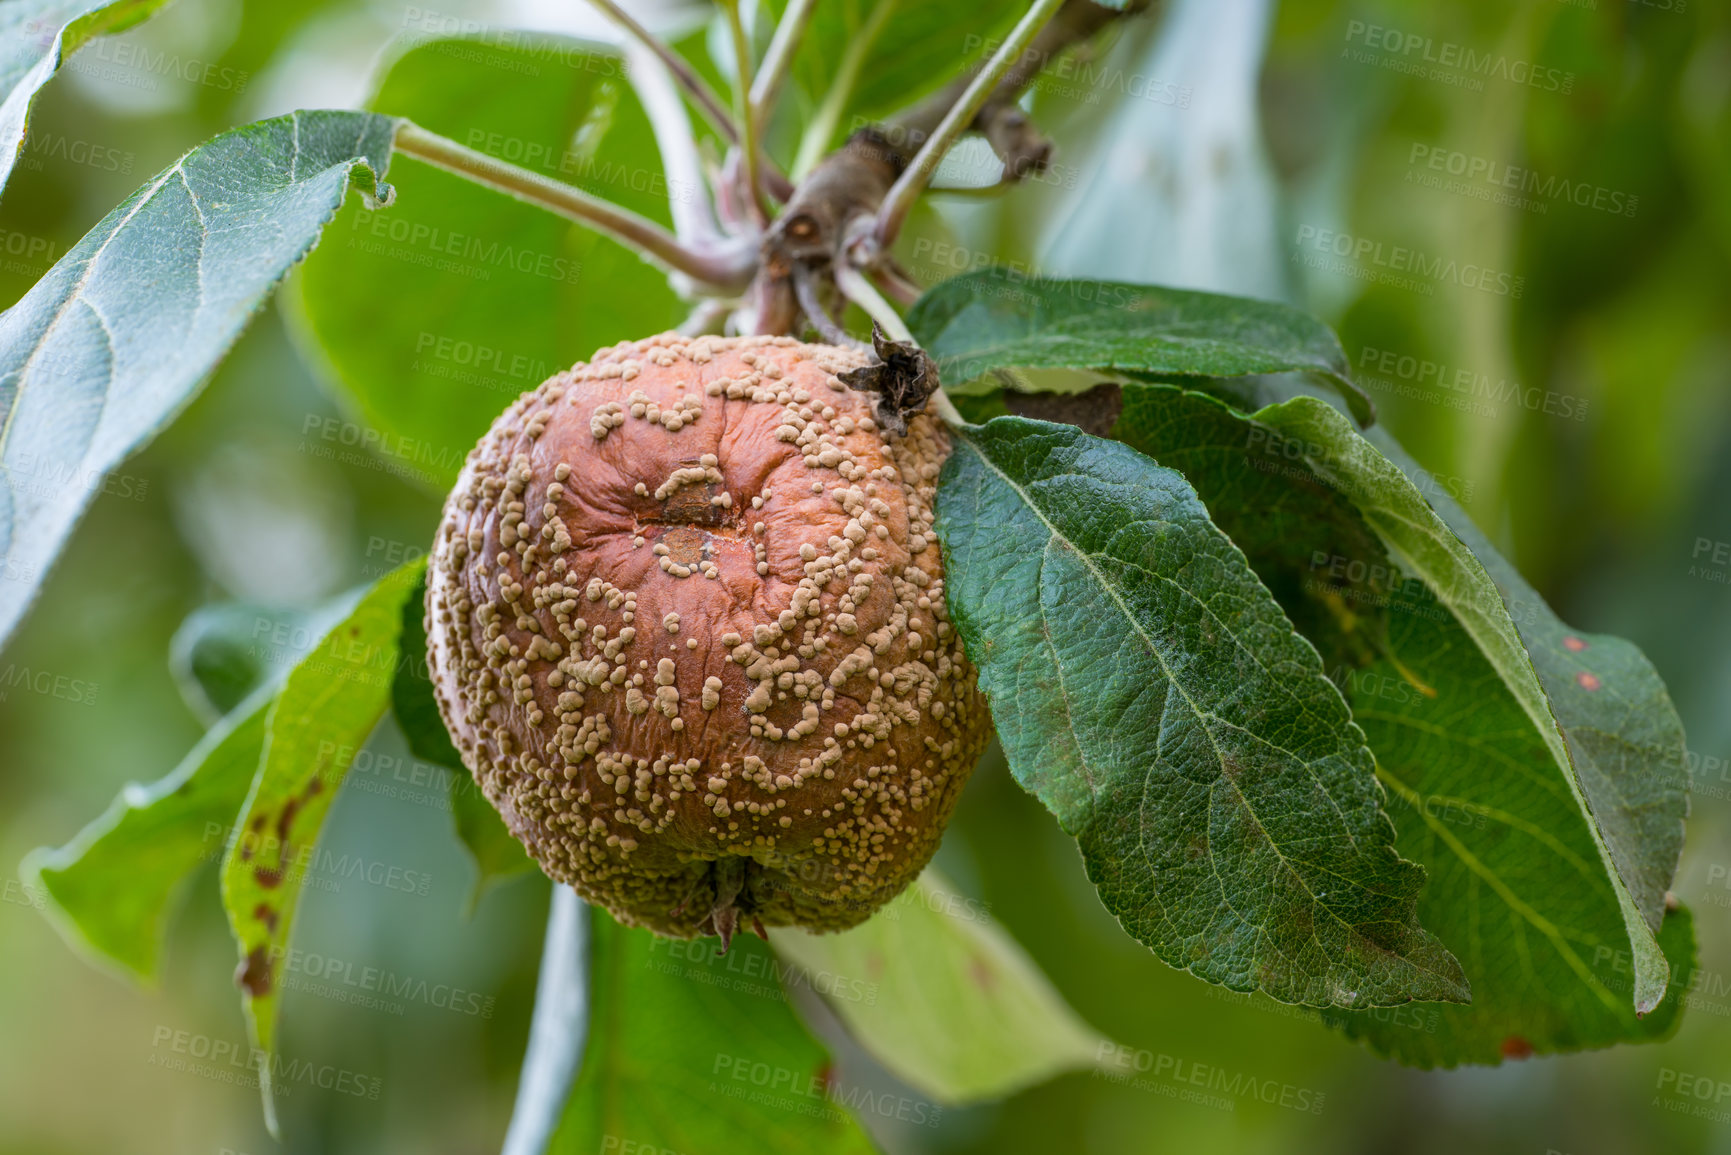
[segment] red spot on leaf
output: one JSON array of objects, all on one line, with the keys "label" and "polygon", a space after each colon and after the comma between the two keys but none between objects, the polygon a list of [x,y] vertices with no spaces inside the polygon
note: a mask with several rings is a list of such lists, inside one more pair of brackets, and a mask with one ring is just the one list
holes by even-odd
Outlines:
[{"label": "red spot on leaf", "polygon": [[822,1085],[826,1092],[833,1092],[837,1083],[837,1074],[833,1062],[826,1060],[819,1065],[814,1074],[814,1080]]},{"label": "red spot on leaf", "polygon": [[268,930],[274,933],[277,927],[278,913],[266,903],[261,902],[256,904],[252,914],[253,918],[265,924]]},{"label": "red spot on leaf", "polygon": [[1564,647],[1572,652],[1581,652],[1587,649],[1589,645],[1582,639],[1573,635],[1565,637],[1563,641]]},{"label": "red spot on leaf", "polygon": [[237,984],[245,990],[254,998],[260,998],[270,993],[273,983],[273,978],[265,947],[261,945],[252,949],[237,970],[235,978]]},{"label": "red spot on leaf", "polygon": [[1501,1054],[1505,1059],[1520,1060],[1532,1057],[1534,1053],[1534,1049],[1531,1043],[1521,1035],[1510,1035],[1503,1040],[1500,1046]]},{"label": "red spot on leaf", "polygon": [[1588,672],[1582,671],[1575,676],[1578,684],[1588,691],[1598,691],[1601,687],[1601,682],[1596,676]]},{"label": "red spot on leaf", "polygon": [[285,872],[281,867],[274,869],[262,866],[254,867],[255,879],[261,887],[268,889],[275,889],[283,880]]}]

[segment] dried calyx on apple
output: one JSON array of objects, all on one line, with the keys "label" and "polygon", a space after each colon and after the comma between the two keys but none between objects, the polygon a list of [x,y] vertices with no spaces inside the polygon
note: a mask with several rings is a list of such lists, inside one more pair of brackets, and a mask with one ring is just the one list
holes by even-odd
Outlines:
[{"label": "dried calyx on apple", "polygon": [[740,923],[836,930],[860,923],[913,879],[931,857],[966,778],[990,735],[986,704],[947,615],[932,501],[948,433],[922,406],[897,433],[882,428],[870,394],[849,388],[872,363],[867,353],[780,337],[722,338],[671,333],[607,349],[514,402],[474,450],[446,506],[428,573],[429,664],[443,717],[481,789],[546,873],[628,922],[671,936],[731,935]]}]

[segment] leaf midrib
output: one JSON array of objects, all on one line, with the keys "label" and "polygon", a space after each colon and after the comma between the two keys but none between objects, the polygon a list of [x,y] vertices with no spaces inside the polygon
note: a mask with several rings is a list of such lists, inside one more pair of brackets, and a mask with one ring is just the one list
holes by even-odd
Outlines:
[{"label": "leaf midrib", "polygon": [[[991,471],[1022,500],[1024,504],[1048,530],[1052,539],[1062,541],[1081,562],[1100,587],[1107,593],[1134,631],[1145,643],[1170,685],[1177,689],[1205,734],[1222,770],[1209,788],[1211,794],[1220,780],[1231,781],[1224,771],[1224,757],[1218,746],[1213,732],[1203,719],[1215,716],[1199,709],[1186,688],[1173,674],[1158,646],[1095,564],[1088,553],[1080,549],[1056,528],[1029,496],[1025,490],[1000,469],[979,449],[978,445],[964,436],[970,443],[970,448]],[[1356,928],[1318,898],[1281,847],[1270,835],[1261,817],[1241,790],[1233,783],[1233,788],[1264,840],[1309,899],[1312,906],[1321,909],[1335,922],[1352,933],[1358,933]],[[1163,575],[1156,575],[1199,604],[1203,604],[1182,586]],[[1310,763],[1292,751],[1282,750],[1302,763],[1314,781],[1315,775]],[[1319,780],[1317,785],[1338,812],[1339,804]],[[1210,864],[1225,893],[1226,889],[1211,851]],[[1227,634],[1242,648],[1242,644],[1231,630],[1221,623]],[[1416,969],[1424,969],[1411,959],[1403,959]],[[1260,928],[1262,923],[1252,923]]]}]

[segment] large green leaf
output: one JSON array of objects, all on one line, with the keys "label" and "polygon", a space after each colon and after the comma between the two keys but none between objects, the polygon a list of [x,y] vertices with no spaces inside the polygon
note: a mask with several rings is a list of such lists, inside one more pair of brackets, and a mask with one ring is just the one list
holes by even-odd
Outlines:
[{"label": "large green leaf", "polygon": [[29,110],[37,92],[76,50],[93,37],[123,30],[147,18],[166,0],[11,0],[0,7],[0,189],[5,186],[27,131]]},{"label": "large green leaf", "polygon": [[392,710],[414,756],[454,771],[450,789],[454,829],[472,857],[477,875],[471,905],[490,884],[536,869],[535,865],[482,792],[451,741],[434,698],[426,658],[425,609],[425,572],[403,603],[400,641],[402,657],[392,687]]},{"label": "large green leaf", "polygon": [[1340,390],[1362,422],[1371,420],[1370,400],[1349,379],[1349,363],[1332,330],[1309,315],[1279,303],[1208,293],[1116,282],[1046,279],[994,267],[952,278],[923,294],[907,316],[910,330],[938,363],[947,389],[961,393],[990,391],[1003,382],[986,376],[1000,369],[1083,369],[1174,378],[1217,378],[1290,372],[1317,374]]},{"label": "large green leaf", "polygon": [[275,1119],[271,1080],[280,974],[299,898],[324,820],[352,760],[386,710],[399,657],[398,639],[404,602],[425,568],[421,558],[383,577],[285,679],[267,718],[263,754],[222,868],[222,902],[239,945],[241,966],[236,979],[243,989],[251,1036],[261,1055],[258,1072],[268,1123],[274,1133]]},{"label": "large green leaf", "polygon": [[[647,1149],[686,1152],[752,1151],[775,1155],[833,1155],[872,1152],[874,1147],[831,1084],[829,1057],[796,1018],[776,983],[777,967],[768,947],[751,936],[735,937],[729,955],[717,959],[712,943],[671,941],[618,925],[603,912],[591,911],[589,1038],[572,1095],[549,1152],[590,1155],[625,1137]],[[906,1113],[926,1122],[938,1108],[914,1102]]]},{"label": "large green leaf", "polygon": [[[1689,958],[1690,935],[1667,918],[1658,945],[1619,882],[1599,824],[1636,836],[1618,840],[1662,897],[1674,861],[1683,803],[1670,767],[1682,733],[1649,668],[1625,643],[1558,646],[1576,659],[1607,650],[1625,657],[1593,672],[1615,706],[1581,722],[1598,734],[1598,746],[1624,752],[1602,770],[1621,796],[1643,802],[1615,819],[1616,799],[1601,794],[1589,814],[1566,763],[1557,761],[1556,723],[1534,718],[1520,696],[1519,642],[1512,654],[1496,591],[1471,575],[1480,565],[1437,519],[1430,506],[1453,507],[1433,480],[1416,487],[1365,448],[1348,421],[1313,398],[1291,400],[1248,416],[1213,398],[1168,387],[1127,385],[1117,435],[1184,473],[1290,614],[1327,654],[1333,676],[1347,695],[1392,794],[1399,848],[1431,873],[1419,910],[1425,925],[1460,952],[1473,992],[1472,1006],[1439,1008],[1431,1031],[1414,1031],[1387,1017],[1343,1015],[1340,1020],[1381,1049],[1426,1065],[1497,1061],[1501,1055],[1564,1050],[1662,1035],[1674,1019],[1674,1002],[1641,1018],[1636,997],[1653,1006],[1652,981]],[[1554,619],[1527,590],[1522,632]],[[1518,582],[1481,537],[1478,557]]]},{"label": "large green leaf", "polygon": [[797,967],[786,979],[819,992],[864,1048],[903,1082],[943,1103],[962,1104],[1006,1096],[1062,1072],[1095,1065],[1107,1040],[1082,1021],[1012,937],[962,899],[930,868],[911,887],[861,926],[836,934],[813,934],[792,928],[770,931],[776,952]]},{"label": "large green leaf", "polygon": [[[333,229],[333,241],[312,256],[288,296],[301,348],[381,436],[332,429],[323,441],[335,453],[364,446],[382,454],[389,467],[442,493],[450,487],[469,450],[514,397],[604,345],[669,329],[684,315],[663,274],[614,241],[556,216],[414,160],[402,160],[393,174],[401,202],[387,214],[354,210]],[[625,78],[623,62],[609,50],[566,42],[537,45],[526,38],[519,42],[441,40],[421,43],[390,63],[370,104],[478,149],[575,184],[665,224],[669,195],[650,125]],[[702,191],[681,188],[672,195],[697,196]]]},{"label": "large green leaf", "polygon": [[[387,118],[352,112],[301,112],[228,131],[187,154],[108,215],[0,319],[0,552],[27,574],[40,575],[51,565],[105,473],[151,437],[189,401],[271,288],[314,244],[354,178],[369,194],[381,191],[393,127]],[[0,583],[0,644],[17,625],[36,589],[36,580]]]},{"label": "large green leaf", "polygon": [[1306,1005],[1381,1006],[1417,999],[1463,1001],[1469,994],[1458,963],[1419,925],[1414,911],[1424,872],[1399,858],[1364,739],[1310,644],[1300,637],[1181,476],[1122,445],[1067,427],[1006,416],[960,433],[939,485],[938,533],[945,546],[948,603],[986,691],[1012,771],[1076,835],[1101,898],[1129,932],[1168,962],[1213,982]]}]

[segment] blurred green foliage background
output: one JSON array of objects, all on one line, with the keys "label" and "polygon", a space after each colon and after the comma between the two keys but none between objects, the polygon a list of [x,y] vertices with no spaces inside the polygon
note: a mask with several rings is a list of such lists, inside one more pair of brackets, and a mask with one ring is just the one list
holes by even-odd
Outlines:
[{"label": "blurred green foliage background", "polygon": [[[867,1119],[888,1151],[1704,1153],[1731,1150],[1731,456],[1731,10],[1702,0],[1429,0],[1402,2],[1183,3],[1101,49],[1091,69],[1042,81],[1031,106],[1060,148],[1052,174],[997,201],[940,195],[915,215],[900,253],[925,284],[984,260],[1288,298],[1334,323],[1384,421],[1451,489],[1567,620],[1637,641],[1664,675],[1687,725],[1696,783],[1687,852],[1674,889],[1696,911],[1703,966],[1679,1036],[1662,1045],[1432,1074],[1386,1065],[1299,1011],[1209,988],[1158,963],[1101,909],[1072,842],[990,757],[971,783],[938,862],[1021,940],[1091,1024],[1161,1064],[1166,1095],[1073,1074],[998,1105],[944,1113],[937,1127]],[[596,238],[516,206],[489,218],[485,197],[400,159],[398,211],[475,232],[526,227],[580,276],[464,278],[399,268],[403,294],[363,301],[350,258],[322,252],[278,308],[266,309],[191,410],[108,483],[0,668],[0,1153],[269,1151],[254,1090],[173,1068],[182,1047],[245,1041],[212,867],[191,887],[160,991],[142,993],[73,958],[15,871],[27,849],[65,841],[127,783],[169,770],[202,731],[169,675],[170,639],[186,614],[213,600],[303,605],[388,571],[430,541],[440,497],[417,470],[474,433],[448,412],[493,413],[521,386],[508,371],[472,390],[446,376],[420,452],[375,453],[354,410],[323,386],[307,342],[333,298],[370,310],[336,338],[365,347],[366,394],[434,388],[401,334],[480,340],[539,364],[664,327],[679,317],[658,278]],[[469,1152],[497,1149],[524,1044],[548,888],[537,875],[492,889],[469,911],[471,877],[445,808],[387,722],[340,797],[324,845],[430,876],[425,895],[349,880],[305,894],[297,934],[304,985],[285,1000],[285,1051],[382,1081],[377,1101],[297,1084],[281,1102],[288,1151]],[[374,65],[469,19],[600,29],[575,2],[425,9],[379,0],[177,0],[149,24],[88,48],[46,88],[0,214],[0,303],[13,301],[113,205],[185,150],[224,128],[297,107],[355,105],[377,90]],[[581,145],[584,124],[534,100],[572,88],[451,55],[427,77],[399,71],[380,96],[423,89],[475,125],[535,114],[523,137]],[[367,967],[464,993],[365,1006],[332,997]],[[1247,1095],[1192,1103],[1177,1080],[1207,1068],[1295,1089],[1286,1107]],[[1486,270],[1485,288],[1401,270],[1399,248]],[[1441,63],[1450,46],[1502,61],[1484,75]],[[352,203],[324,241],[340,247],[361,227]],[[844,1046],[842,1068],[867,1083],[885,1078]],[[867,6],[830,0],[845,23]],[[702,51],[701,10],[684,41]]]}]

